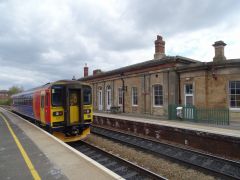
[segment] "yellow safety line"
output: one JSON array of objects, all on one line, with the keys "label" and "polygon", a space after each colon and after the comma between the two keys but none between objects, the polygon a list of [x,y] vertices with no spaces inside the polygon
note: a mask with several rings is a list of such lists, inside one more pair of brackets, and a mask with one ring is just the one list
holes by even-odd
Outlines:
[{"label": "yellow safety line", "polygon": [[2,117],[6,124],[10,132],[13,137],[13,138],[15,141],[15,142],[17,145],[25,161],[32,175],[35,180],[41,180],[41,179],[38,173],[35,169],[34,166],[31,161],[23,147],[15,134],[8,122],[6,118],[0,113],[1,118]]}]

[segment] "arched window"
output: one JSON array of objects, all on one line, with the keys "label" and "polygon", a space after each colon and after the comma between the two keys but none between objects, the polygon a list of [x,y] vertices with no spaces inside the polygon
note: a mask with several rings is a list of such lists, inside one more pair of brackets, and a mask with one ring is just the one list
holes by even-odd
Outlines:
[{"label": "arched window", "polygon": [[163,89],[162,85],[158,84],[157,84],[153,86],[153,105],[156,106],[162,106],[163,104]]}]

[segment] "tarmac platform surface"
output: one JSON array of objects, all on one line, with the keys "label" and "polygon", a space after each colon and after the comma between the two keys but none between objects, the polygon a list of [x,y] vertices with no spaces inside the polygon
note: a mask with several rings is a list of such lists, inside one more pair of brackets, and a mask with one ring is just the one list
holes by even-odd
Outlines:
[{"label": "tarmac platform surface", "polygon": [[96,179],[100,180],[117,179],[122,179],[121,177],[77,151],[72,148],[46,132],[30,123],[18,116],[1,108],[0,109],[0,180],[11,179],[25,180],[32,179],[56,179],[60,180],[71,179]]}]

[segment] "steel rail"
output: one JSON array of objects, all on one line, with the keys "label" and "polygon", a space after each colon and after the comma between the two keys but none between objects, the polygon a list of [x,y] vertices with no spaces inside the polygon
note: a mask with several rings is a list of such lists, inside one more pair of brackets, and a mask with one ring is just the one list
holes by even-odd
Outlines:
[{"label": "steel rail", "polygon": [[166,157],[172,160],[180,162],[192,167],[193,166],[212,173],[218,176],[231,179],[240,179],[240,162],[231,160],[201,152],[196,151],[185,148],[175,146],[150,139],[145,138],[130,134],[108,129],[101,127],[93,125],[91,128],[91,133],[99,135],[112,140],[120,142],[124,144],[129,145],[138,149],[140,149],[162,157]]},{"label": "steel rail", "polygon": [[147,179],[166,180],[166,178],[150,171],[131,162],[119,157],[100,148],[88,143],[84,141],[80,141],[76,142],[68,143],[69,145],[77,150],[91,158],[117,174],[128,180],[139,179]]}]

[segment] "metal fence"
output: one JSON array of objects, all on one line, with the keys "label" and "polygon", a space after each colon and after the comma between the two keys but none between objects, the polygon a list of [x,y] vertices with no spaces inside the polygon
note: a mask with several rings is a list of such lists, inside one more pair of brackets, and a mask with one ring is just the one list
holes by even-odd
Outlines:
[{"label": "metal fence", "polygon": [[227,108],[196,108],[195,106],[185,105],[180,105],[172,104],[168,106],[168,119],[171,120],[177,120],[177,119],[190,121],[194,122],[215,124],[222,125],[229,125],[229,109]]}]

